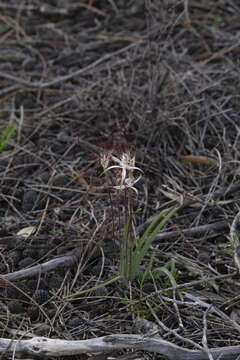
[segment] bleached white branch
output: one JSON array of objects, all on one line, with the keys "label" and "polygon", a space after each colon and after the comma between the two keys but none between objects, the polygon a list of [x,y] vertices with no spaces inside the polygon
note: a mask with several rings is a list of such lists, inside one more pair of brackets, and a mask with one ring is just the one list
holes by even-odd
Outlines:
[{"label": "bleached white branch", "polygon": [[[142,335],[126,334],[120,335],[110,335],[87,340],[72,341],[46,338],[44,337],[36,337],[25,340],[0,339],[0,354],[18,354],[41,358],[48,357],[53,357],[77,355],[83,353],[89,353],[104,352],[123,349],[128,349],[145,350],[145,351],[158,353],[166,357],[171,360],[209,360],[208,354],[200,350],[189,350],[164,340],[160,338],[146,337]],[[228,347],[209,349],[209,353],[211,354],[213,359],[221,358],[221,360],[235,360],[240,353],[240,346],[234,346],[232,347]]]}]

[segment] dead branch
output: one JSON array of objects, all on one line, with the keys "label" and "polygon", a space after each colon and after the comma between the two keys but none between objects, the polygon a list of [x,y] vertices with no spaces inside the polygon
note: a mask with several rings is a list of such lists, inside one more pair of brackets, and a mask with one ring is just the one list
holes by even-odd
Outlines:
[{"label": "dead branch", "polygon": [[44,263],[33,266],[29,268],[20,270],[10,273],[3,275],[1,275],[1,279],[9,281],[13,281],[20,280],[35,276],[52,270],[57,268],[67,266],[67,267],[71,266],[75,263],[76,263],[78,257],[77,254],[70,253],[70,254],[65,255],[51,260]]},{"label": "dead branch", "polygon": [[[117,334],[86,340],[72,341],[46,338],[44,337],[36,337],[26,340],[20,340],[0,339],[0,353],[20,354],[43,358],[44,357],[53,357],[77,355],[83,353],[91,353],[102,352],[125,349],[130,349],[143,350],[160,354],[171,360],[207,360],[209,355],[200,350],[190,350],[176,345],[170,342],[158,338],[144,337],[143,335],[125,334],[123,335]],[[235,359],[240,353],[240,346],[228,346],[230,347],[216,348],[209,349],[209,354],[211,354],[213,359],[221,358],[221,360],[230,360]]]},{"label": "dead branch", "polygon": [[192,235],[201,234],[211,230],[221,230],[227,228],[228,228],[229,224],[228,221],[220,221],[215,223],[202,225],[198,226],[188,229],[179,230],[168,232],[159,233],[154,240],[171,239],[180,235],[188,235],[186,236]]}]

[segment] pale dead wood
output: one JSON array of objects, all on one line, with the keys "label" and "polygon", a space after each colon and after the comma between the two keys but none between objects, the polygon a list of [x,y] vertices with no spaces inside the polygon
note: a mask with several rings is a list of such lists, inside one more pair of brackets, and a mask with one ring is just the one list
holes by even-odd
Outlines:
[{"label": "pale dead wood", "polygon": [[[36,357],[52,357],[77,355],[83,353],[92,353],[126,349],[132,349],[141,350],[158,353],[166,357],[171,360],[205,360],[209,359],[208,354],[207,354],[200,350],[190,350],[176,345],[170,342],[157,338],[145,337],[141,335],[127,334],[117,334],[86,340],[73,341],[45,338],[47,337],[36,337],[26,340],[20,340],[0,339],[0,353],[9,354],[19,354],[28,355]],[[213,359],[221,358],[223,360],[231,360],[236,358],[240,353],[240,346],[230,346],[228,347],[208,349]]]}]

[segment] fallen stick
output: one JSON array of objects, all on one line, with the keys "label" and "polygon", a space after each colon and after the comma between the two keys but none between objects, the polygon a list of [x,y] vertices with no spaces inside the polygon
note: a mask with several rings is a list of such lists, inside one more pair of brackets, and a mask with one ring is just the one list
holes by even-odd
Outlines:
[{"label": "fallen stick", "polygon": [[181,235],[188,235],[186,236],[192,235],[201,234],[211,230],[221,230],[229,227],[229,222],[224,220],[222,221],[216,222],[211,224],[207,224],[194,227],[189,229],[185,229],[167,232],[164,232],[160,233],[155,237],[154,241],[159,240],[165,240],[174,238]]},{"label": "fallen stick", "polygon": [[29,268],[20,270],[10,273],[2,275],[1,275],[0,279],[11,281],[21,280],[34,276],[38,276],[43,273],[53,270],[57,268],[66,266],[69,267],[73,265],[73,264],[77,262],[78,256],[79,255],[71,253],[66,255],[62,256],[56,258],[41,264],[36,265]]},{"label": "fallen stick", "polygon": [[[78,355],[82,353],[91,353],[111,351],[125,349],[134,349],[157,353],[167,357],[170,360],[209,360],[208,354],[200,350],[192,350],[184,348],[167,341],[160,339],[162,338],[146,337],[142,335],[126,334],[117,334],[115,335],[109,335],[97,338],[86,340],[73,341],[65,340],[53,339],[42,337],[35,337],[31,339],[23,340],[13,340],[0,338],[0,353],[9,354],[15,354],[28,355],[40,358],[66,356]],[[230,360],[236,359],[240,352],[240,346],[230,346],[226,347],[209,349],[210,354],[212,355],[213,359]]]}]

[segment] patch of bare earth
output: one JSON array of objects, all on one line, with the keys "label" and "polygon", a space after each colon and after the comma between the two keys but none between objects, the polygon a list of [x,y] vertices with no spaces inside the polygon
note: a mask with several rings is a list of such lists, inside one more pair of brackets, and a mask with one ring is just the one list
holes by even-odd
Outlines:
[{"label": "patch of bare earth", "polygon": [[[237,1],[196,1],[118,0],[22,1],[11,0],[0,2],[0,135],[9,122],[15,125],[15,133],[0,154],[0,351],[2,358],[39,357],[66,359],[236,359],[240,353],[239,339],[240,319],[238,238],[240,133],[239,106],[240,81],[239,64],[240,7]],[[136,232],[139,236],[160,210],[178,207],[177,211],[154,241],[141,266],[142,275],[152,260],[150,273],[131,282],[120,280],[100,286],[118,275],[120,243],[115,233],[125,230],[122,221],[122,204],[124,198],[107,188],[99,159],[101,151],[113,145],[121,147],[126,138],[136,148],[136,165],[144,171],[142,179],[136,184],[137,192],[133,192]],[[80,291],[84,291],[79,296],[70,296]]]}]

